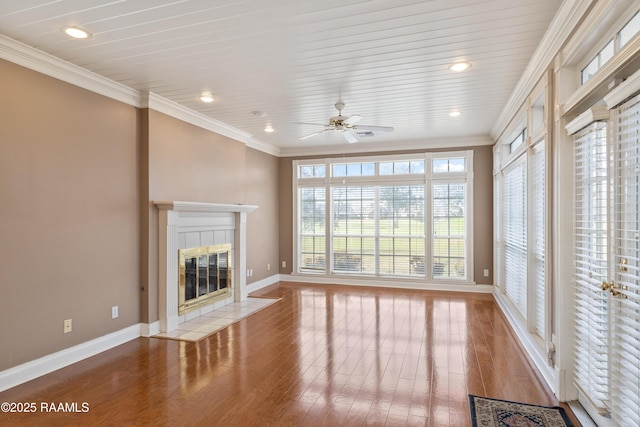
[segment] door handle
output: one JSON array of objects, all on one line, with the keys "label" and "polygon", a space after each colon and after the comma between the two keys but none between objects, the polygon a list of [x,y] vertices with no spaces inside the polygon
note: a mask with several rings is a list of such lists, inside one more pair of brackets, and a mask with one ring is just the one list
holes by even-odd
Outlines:
[{"label": "door handle", "polygon": [[601,290],[605,291],[609,290],[611,293],[613,297],[619,297],[623,299],[627,299],[629,297],[623,293],[618,290],[628,290],[628,286],[624,285],[620,286],[616,286],[614,281],[610,281],[610,282],[603,281],[601,285]]}]

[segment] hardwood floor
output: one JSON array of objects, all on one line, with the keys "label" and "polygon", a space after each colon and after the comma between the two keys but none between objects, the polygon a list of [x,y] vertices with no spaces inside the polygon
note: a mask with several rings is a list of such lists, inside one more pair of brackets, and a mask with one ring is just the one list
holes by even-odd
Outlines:
[{"label": "hardwood floor", "polygon": [[[259,295],[282,297],[280,301],[197,343],[151,338],[140,338],[0,394],[0,402],[36,403],[36,413],[0,413],[0,425],[86,426],[90,425],[289,426],[353,426],[363,425],[470,426],[468,394],[546,405],[559,404],[526,357],[491,295],[283,283],[261,290]],[[78,413],[43,412],[41,404],[76,404]],[[573,424],[580,426],[571,413]]]}]

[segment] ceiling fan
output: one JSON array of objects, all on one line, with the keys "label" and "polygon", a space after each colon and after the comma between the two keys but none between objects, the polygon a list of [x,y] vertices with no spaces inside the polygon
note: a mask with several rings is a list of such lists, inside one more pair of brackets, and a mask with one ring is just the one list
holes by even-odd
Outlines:
[{"label": "ceiling fan", "polygon": [[334,131],[342,133],[343,136],[347,142],[354,143],[358,141],[356,134],[359,134],[363,136],[373,136],[373,131],[382,131],[389,132],[394,130],[394,127],[382,126],[360,125],[355,124],[363,118],[360,115],[342,116],[341,112],[345,105],[342,101],[338,101],[335,105],[335,107],[338,111],[338,115],[330,118],[329,120],[329,124],[307,123],[298,123],[300,124],[318,126],[324,126],[325,129],[300,137],[301,140],[307,139],[326,132]]}]

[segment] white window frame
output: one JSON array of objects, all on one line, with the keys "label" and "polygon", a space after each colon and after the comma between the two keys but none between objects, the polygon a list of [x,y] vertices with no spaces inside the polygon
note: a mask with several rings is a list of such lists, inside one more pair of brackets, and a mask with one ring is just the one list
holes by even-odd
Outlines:
[{"label": "white window frame", "polygon": [[[377,186],[421,184],[425,186],[425,262],[425,277],[401,276],[401,280],[419,281],[458,284],[474,284],[473,236],[473,150],[463,150],[459,151],[437,152],[380,156],[361,156],[357,157],[292,160],[293,229],[293,258],[292,275],[312,275],[328,277],[341,275],[333,272],[330,263],[333,252],[331,245],[333,238],[332,234],[331,189],[336,186],[349,185],[373,185]],[[464,280],[448,279],[432,279],[432,205],[432,186],[434,182],[465,182],[465,276]],[[299,188],[324,186],[326,195],[325,230],[325,255],[326,263],[324,272],[309,272],[301,270],[299,222]],[[424,173],[393,175],[379,175],[378,162],[414,160],[419,158],[425,162]],[[376,162],[376,176],[363,176],[331,177],[332,165],[337,164],[362,162]],[[437,173],[433,171],[433,159],[465,158],[465,172],[455,172]],[[325,164],[325,178],[298,178],[299,166]],[[398,276],[362,275],[349,274],[350,277],[374,277],[378,280],[398,280]]]}]

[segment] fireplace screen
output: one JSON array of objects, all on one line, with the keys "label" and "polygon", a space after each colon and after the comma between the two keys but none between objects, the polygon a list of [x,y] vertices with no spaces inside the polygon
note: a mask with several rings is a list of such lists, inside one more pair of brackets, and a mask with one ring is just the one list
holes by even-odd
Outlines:
[{"label": "fireplace screen", "polygon": [[231,244],[213,245],[179,250],[179,314],[184,314],[199,307],[230,296],[232,283],[231,248]]}]

